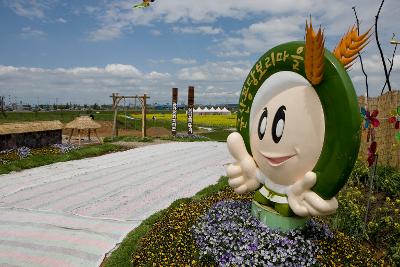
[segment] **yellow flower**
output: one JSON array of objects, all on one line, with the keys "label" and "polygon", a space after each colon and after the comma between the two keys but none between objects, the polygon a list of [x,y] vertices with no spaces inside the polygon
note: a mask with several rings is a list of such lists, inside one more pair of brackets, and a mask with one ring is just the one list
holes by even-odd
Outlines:
[{"label": "yellow flower", "polygon": [[390,224],[392,220],[393,219],[389,216],[386,216],[384,219],[386,223]]}]

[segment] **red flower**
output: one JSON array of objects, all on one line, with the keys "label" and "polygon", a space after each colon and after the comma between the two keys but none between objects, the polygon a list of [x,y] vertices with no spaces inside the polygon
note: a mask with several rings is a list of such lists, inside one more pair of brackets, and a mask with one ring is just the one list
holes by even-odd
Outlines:
[{"label": "red flower", "polygon": [[370,168],[374,163],[376,158],[376,154],[377,144],[376,142],[372,142],[369,148],[368,149],[368,158],[367,160]]}]

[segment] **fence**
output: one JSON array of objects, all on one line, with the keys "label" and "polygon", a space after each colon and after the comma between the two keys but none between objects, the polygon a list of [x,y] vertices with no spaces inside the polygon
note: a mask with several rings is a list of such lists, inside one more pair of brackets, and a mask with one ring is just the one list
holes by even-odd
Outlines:
[{"label": "fence", "polygon": [[[358,97],[359,107],[367,105],[367,109],[371,111],[371,112],[376,109],[380,112],[377,117],[380,122],[380,126],[375,129],[375,141],[377,142],[378,164],[383,165],[389,165],[400,169],[400,143],[396,142],[395,136],[400,130],[395,128],[394,124],[388,122],[388,118],[392,116],[391,114],[400,104],[400,91],[392,91],[384,94],[384,95],[366,100],[364,96]],[[368,153],[368,148],[371,142],[367,142],[367,137],[368,131],[363,129],[362,132],[360,152],[361,157],[366,160]]]}]

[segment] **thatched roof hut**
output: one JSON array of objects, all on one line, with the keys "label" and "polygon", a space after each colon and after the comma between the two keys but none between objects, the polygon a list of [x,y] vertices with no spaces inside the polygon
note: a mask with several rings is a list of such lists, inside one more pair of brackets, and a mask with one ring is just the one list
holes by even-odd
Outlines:
[{"label": "thatched roof hut", "polygon": [[64,128],[69,129],[77,129],[82,130],[93,129],[97,129],[101,127],[101,125],[88,116],[81,116],[74,119],[74,120],[66,124]]},{"label": "thatched roof hut", "polygon": [[54,120],[56,121],[40,121],[26,122],[10,123],[6,123],[0,124],[0,135],[16,134],[33,132],[52,131],[57,130],[61,130],[63,126],[63,124],[58,120]]},{"label": "thatched roof hut", "polygon": [[56,120],[57,121],[38,121],[28,122],[10,123],[6,123],[0,124],[0,151],[8,149],[14,149],[19,147],[26,146],[32,148],[42,147],[47,146],[54,144],[58,144],[62,142],[62,129],[63,125],[60,121]]}]

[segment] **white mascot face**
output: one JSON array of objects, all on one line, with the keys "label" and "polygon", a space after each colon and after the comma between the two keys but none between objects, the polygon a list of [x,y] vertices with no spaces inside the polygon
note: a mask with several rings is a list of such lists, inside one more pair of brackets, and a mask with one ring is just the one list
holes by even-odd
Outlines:
[{"label": "white mascot face", "polygon": [[299,74],[287,71],[283,71],[270,76],[259,89],[254,98],[250,113],[250,145],[253,157],[262,173],[274,183],[282,185],[290,185],[303,178],[306,172],[312,171],[318,160],[322,150],[325,132],[325,125],[323,109],[318,96],[311,84]]}]

